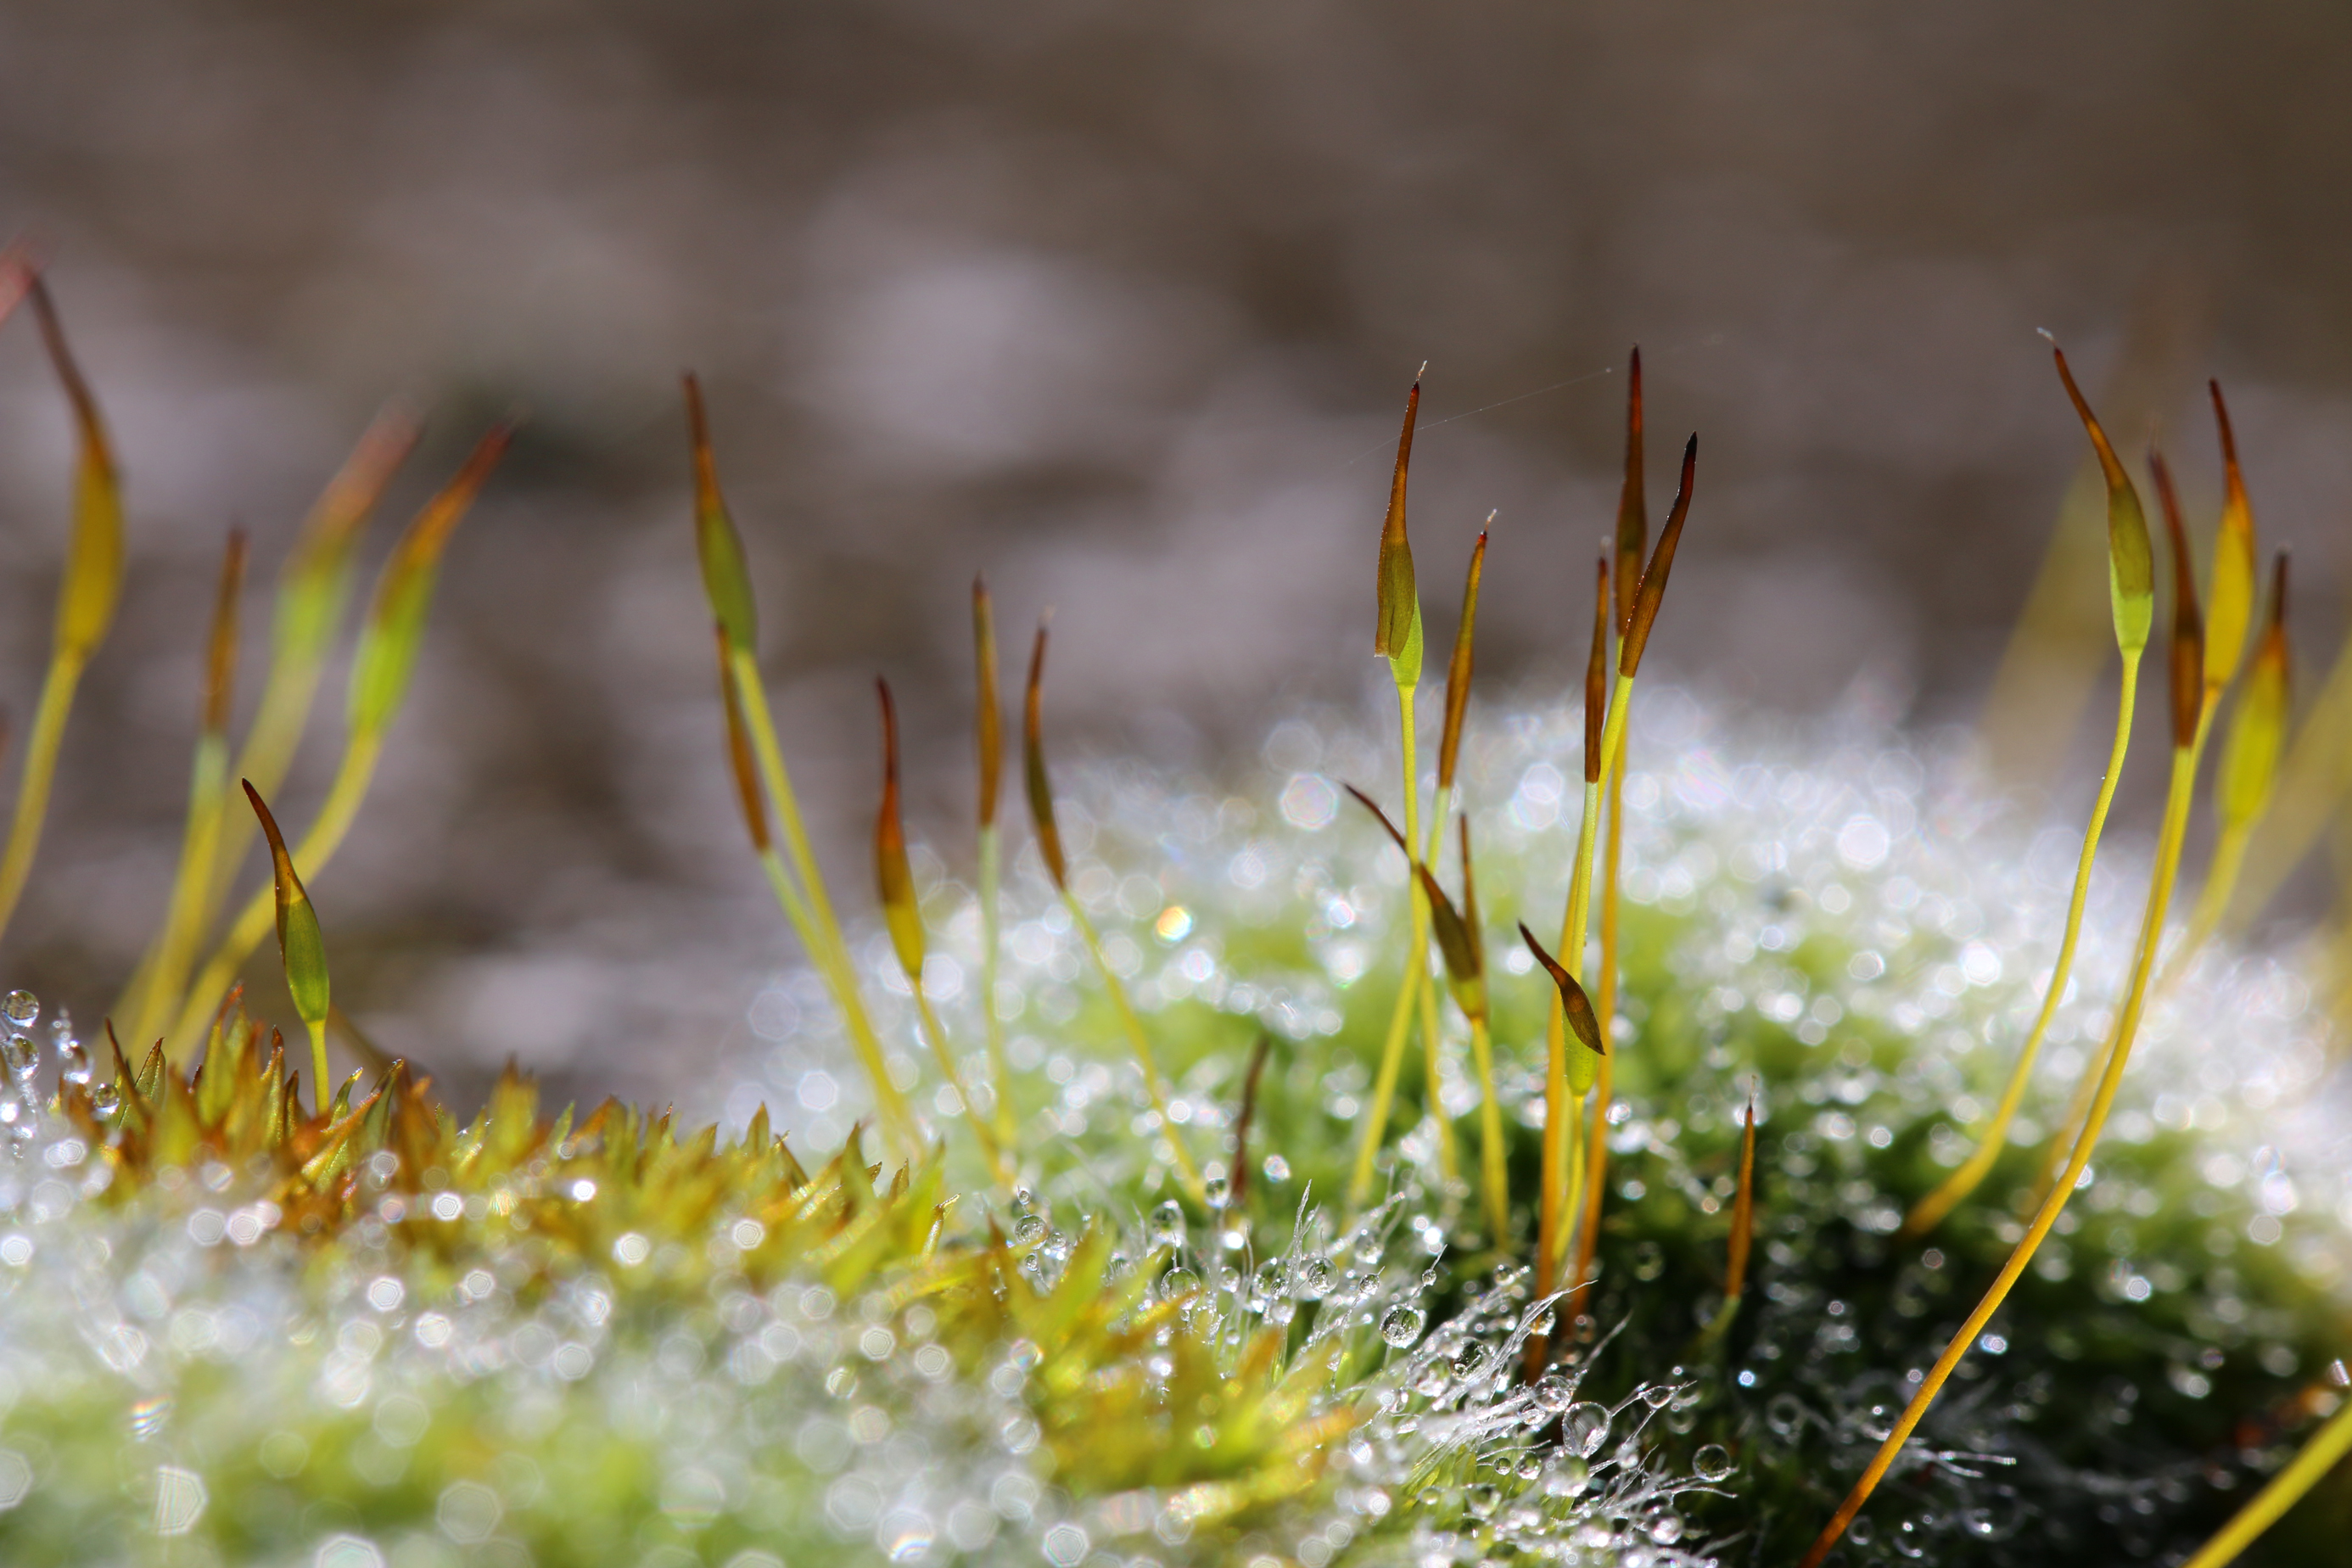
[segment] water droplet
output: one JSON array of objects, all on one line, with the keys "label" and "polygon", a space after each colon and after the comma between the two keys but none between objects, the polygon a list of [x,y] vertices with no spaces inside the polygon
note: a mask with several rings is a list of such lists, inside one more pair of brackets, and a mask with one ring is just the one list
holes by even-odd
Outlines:
[{"label": "water droplet", "polygon": [[39,1002],[31,993],[20,989],[12,991],[0,1000],[0,1022],[16,1030],[29,1029],[37,1019],[39,1013]]},{"label": "water droplet", "polygon": [[1701,1479],[1711,1482],[1721,1482],[1732,1474],[1736,1467],[1727,1450],[1722,1445],[1709,1444],[1701,1447],[1693,1457],[1693,1470]]},{"label": "water droplet", "polygon": [[1535,1386],[1533,1393],[1535,1402],[1541,1410],[1556,1415],[1566,1409],[1572,1401],[1574,1390],[1569,1380],[1557,1372],[1546,1373]]},{"label": "water droplet", "polygon": [[9,1077],[20,1085],[29,1085],[37,1074],[39,1064],[38,1047],[27,1035],[11,1032],[0,1044],[0,1066],[4,1066]]},{"label": "water droplet", "polygon": [[1391,1309],[1382,1318],[1380,1327],[1381,1337],[1391,1347],[1402,1348],[1411,1345],[1420,1337],[1425,1320],[1425,1314],[1417,1306],[1399,1305]]},{"label": "water droplet", "polygon": [[1644,1404],[1654,1410],[1664,1408],[1675,1398],[1675,1389],[1669,1385],[1654,1385],[1641,1390],[1641,1396]]},{"label": "water droplet", "polygon": [[1591,1401],[1573,1405],[1563,1416],[1563,1434],[1566,1446],[1578,1455],[1589,1458],[1601,1447],[1609,1435],[1611,1417],[1605,1407]]},{"label": "water droplet", "polygon": [[1017,1245],[1028,1245],[1038,1241],[1045,1235],[1046,1224],[1044,1218],[1033,1214],[1019,1219],[1013,1229],[1013,1238]]},{"label": "water droplet", "polygon": [[1152,1247],[1182,1247],[1186,1239],[1186,1224],[1181,1205],[1172,1199],[1160,1204],[1151,1213],[1148,1234]]},{"label": "water droplet", "polygon": [[1571,1498],[1580,1495],[1590,1485],[1590,1468],[1580,1457],[1562,1456],[1555,1459],[1544,1473],[1543,1489],[1546,1494],[1554,1498]]},{"label": "water droplet", "polygon": [[1292,1289],[1295,1295],[1299,1300],[1318,1300],[1329,1291],[1330,1271],[1328,1262],[1320,1258],[1307,1258],[1300,1263]]},{"label": "water droplet", "polygon": [[1292,1173],[1288,1162],[1280,1153],[1270,1153],[1265,1157],[1262,1168],[1265,1178],[1270,1183],[1277,1184],[1286,1182]]},{"label": "water droplet", "polygon": [[1223,1176],[1207,1178],[1203,1185],[1203,1195],[1208,1205],[1213,1210],[1222,1210],[1227,1206],[1230,1201],[1231,1189],[1229,1181]]},{"label": "water droplet", "polygon": [[1201,1288],[1201,1278],[1190,1269],[1179,1268],[1170,1269],[1163,1277],[1160,1283],[1161,1300],[1174,1300],[1198,1293]]},{"label": "water droplet", "polygon": [[1684,1522],[1679,1516],[1672,1513],[1664,1513],[1649,1523],[1649,1533],[1652,1540],[1661,1544],[1672,1544],[1680,1539],[1684,1531]]},{"label": "water droplet", "polygon": [[1485,1346],[1474,1345],[1463,1351],[1454,1361],[1453,1369],[1454,1375],[1466,1383],[1482,1375],[1490,1365],[1490,1354]]}]

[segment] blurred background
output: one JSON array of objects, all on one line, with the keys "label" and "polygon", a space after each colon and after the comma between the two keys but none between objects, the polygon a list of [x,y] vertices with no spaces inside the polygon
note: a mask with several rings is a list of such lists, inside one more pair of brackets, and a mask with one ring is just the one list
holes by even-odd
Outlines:
[{"label": "blurred background", "polygon": [[[1412,514],[1433,634],[1448,637],[1468,542],[1494,509],[1479,690],[1488,703],[1550,700],[1580,668],[1589,553],[1613,514],[1627,347],[1644,350],[1657,515],[1683,433],[1704,432],[1701,492],[1652,659],[1727,700],[1798,710],[1863,699],[1915,724],[1974,723],[1995,686],[1994,760],[2019,786],[2072,804],[2096,765],[2106,615],[2093,512],[2087,568],[2034,585],[2084,448],[2034,328],[2058,332],[2126,447],[2165,430],[2200,529],[2219,490],[2203,377],[2226,383],[2265,540],[2298,550],[2298,640],[2311,685],[2339,637],[2352,482],[2351,14],[2328,4],[1714,5],[1268,0],[1180,5],[873,0],[856,5],[16,0],[0,8],[0,228],[38,239],[64,318],[116,431],[129,488],[131,583],[68,739],[51,830],[4,957],[8,980],[98,1014],[148,938],[176,854],[210,579],[229,525],[255,535],[245,711],[259,681],[268,587],[303,510],[379,405],[400,399],[428,425],[370,540],[369,562],[490,418],[520,407],[526,429],[452,549],[418,684],[359,830],[313,887],[333,938],[339,1001],[467,1089],[509,1053],[573,1093],[671,1094],[700,1066],[756,1047],[746,1007],[793,950],[746,853],[723,770],[708,627],[692,555],[678,372],[698,368],[763,601],[765,660],[796,767],[854,910],[865,910],[877,671],[898,685],[913,771],[910,817],[955,868],[969,851],[967,584],[990,573],[1015,672],[1029,617],[1056,612],[1051,716],[1064,759],[1120,752],[1238,778],[1275,715],[1370,690],[1374,544],[1404,388],[1429,362]],[[40,677],[68,512],[71,436],[30,321],[0,336],[0,699],[22,728]],[[331,684],[285,810],[307,820],[339,740],[341,687]],[[2030,600],[2038,645],[2002,663]],[[265,952],[256,994],[283,1004]]]}]

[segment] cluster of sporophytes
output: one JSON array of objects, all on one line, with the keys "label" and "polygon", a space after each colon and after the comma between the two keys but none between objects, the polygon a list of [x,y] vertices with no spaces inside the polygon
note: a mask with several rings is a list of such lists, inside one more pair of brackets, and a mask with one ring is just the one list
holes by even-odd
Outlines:
[{"label": "cluster of sporophytes", "polygon": [[[2133,482],[2076,395],[2108,491],[2110,589],[2125,680],[2115,748],[2063,912],[2028,864],[2022,829],[1953,762],[1852,718],[1736,731],[1678,691],[1633,692],[1694,498],[1694,440],[1664,527],[1649,538],[1638,355],[1632,367],[1624,496],[1598,581],[1582,704],[1468,722],[1481,535],[1447,668],[1433,771],[1419,763],[1424,629],[1405,513],[1416,385],[1379,542],[1377,647],[1396,679],[1401,756],[1343,721],[1286,723],[1265,790],[1097,768],[1058,795],[1045,761],[1045,629],[1030,657],[1019,745],[1031,834],[1009,857],[998,826],[1004,726],[988,595],[975,585],[977,844],[970,886],[917,869],[901,820],[887,686],[874,855],[880,931],[857,938],[820,878],[762,689],[748,574],[690,381],[695,532],[715,624],[724,744],[754,851],[810,966],[765,997],[812,1148],[760,1111],[739,1135],[619,1105],[554,1111],[512,1072],[467,1121],[341,1021],[309,893],[351,823],[400,705],[442,551],[504,444],[498,431],[394,546],[358,634],[343,764],[307,830],[289,840],[269,810],[342,620],[360,532],[413,433],[386,421],[329,489],[281,574],[266,694],[242,742],[230,735],[241,542],[224,564],[182,866],[157,938],[95,1045],[21,992],[0,1004],[0,1557],[11,1563],[732,1564],[875,1560],[1123,1564],[1541,1562],[1680,1568],[1712,1563],[2336,1562],[2352,1525],[2345,1362],[2352,1292],[2352,1163],[2329,1119],[2329,1026],[2296,967],[2206,949],[2293,756],[2335,757],[2325,698],[2289,754],[2284,566],[2260,616],[2252,523],[2216,390],[2229,482],[2200,621],[2179,510],[2157,468],[2171,555],[2172,790],[2140,910],[2094,868],[2156,614],[2157,560]],[[9,905],[24,882],[77,675],[103,638],[121,567],[121,512],[104,426],[28,262],[0,254],[0,317],[28,299],[76,412],[80,474],[56,645],[0,878]],[[2231,692],[2216,790],[2221,845],[2187,932],[2164,940],[2201,749]],[[274,920],[299,1039],[291,1054],[231,979]],[[271,869],[227,919],[256,826]],[[368,1067],[329,1091],[327,1047],[337,1032]]]}]

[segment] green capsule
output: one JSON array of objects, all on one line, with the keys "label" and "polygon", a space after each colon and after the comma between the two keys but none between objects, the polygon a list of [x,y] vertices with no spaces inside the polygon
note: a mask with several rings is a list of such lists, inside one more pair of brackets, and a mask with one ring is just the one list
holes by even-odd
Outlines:
[{"label": "green capsule", "polygon": [[2064,355],[2053,341],[2053,354],[2060,376],[2094,446],[2108,491],[2108,530],[2111,606],[2119,648],[2128,656],[2144,650],[2151,637],[2155,594],[2152,544],[2139,497],[2102,428],[2074,380]]}]

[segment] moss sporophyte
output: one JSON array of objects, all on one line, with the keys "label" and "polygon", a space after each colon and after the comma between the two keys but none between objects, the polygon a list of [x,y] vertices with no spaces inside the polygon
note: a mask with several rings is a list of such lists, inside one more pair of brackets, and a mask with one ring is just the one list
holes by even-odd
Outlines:
[{"label": "moss sporophyte", "polygon": [[[2283,562],[2261,609],[2252,511],[2218,387],[2225,486],[2204,594],[2192,583],[2189,515],[2158,465],[2174,605],[2166,637],[2172,786],[2154,854],[2100,848],[2156,617],[2157,570],[2137,482],[2059,360],[2107,492],[2110,602],[2123,679],[2111,751],[2063,906],[2027,870],[2032,828],[1952,751],[1858,718],[1733,721],[1639,671],[1695,502],[1695,438],[1664,528],[1650,539],[1637,354],[1614,535],[1590,582],[1560,585],[1587,677],[1580,701],[1496,717],[1471,701],[1486,532],[1472,546],[1431,772],[1419,763],[1423,621],[1406,513],[1416,382],[1376,539],[1375,641],[1399,698],[1391,742],[1328,712],[1288,720],[1266,780],[1046,766],[1047,633],[1038,628],[1022,696],[1023,834],[1000,823],[1005,727],[991,596],[974,581],[976,836],[915,855],[889,685],[880,699],[871,906],[825,886],[764,689],[747,538],[725,502],[709,415],[691,379],[678,509],[708,592],[717,668],[708,737],[797,955],[778,1098],[739,1131],[622,1106],[553,1110],[513,1070],[466,1117],[407,1062],[379,1061],[330,995],[334,855],[394,735],[443,554],[509,438],[496,430],[395,545],[359,631],[339,770],[316,805],[286,774],[343,628],[356,544],[415,426],[388,414],[327,490],[280,571],[264,696],[241,735],[231,700],[247,542],[232,539],[216,586],[181,862],[149,948],[97,1040],[20,991],[0,1007],[0,1562],[333,1565],[904,1563],[1774,1564],[2340,1562],[2351,1515],[2352,1171],[2326,975],[2223,941],[2314,790],[2351,700],[2292,722]],[[100,651],[123,559],[123,504],[106,425],[27,255],[0,251],[0,311],[36,317],[74,420],[76,500],[57,632],[0,880],[11,903],[37,859],[44,799],[81,672]],[[2220,718],[2216,850],[2186,932],[2165,949],[2206,737]],[[284,986],[235,984],[274,917]],[[363,1069],[329,1083],[338,1038]]]}]

